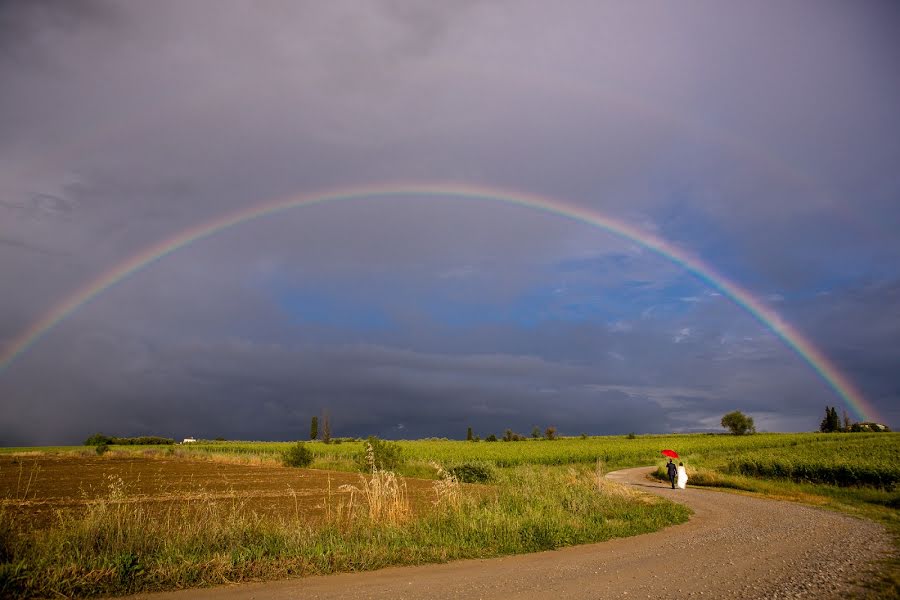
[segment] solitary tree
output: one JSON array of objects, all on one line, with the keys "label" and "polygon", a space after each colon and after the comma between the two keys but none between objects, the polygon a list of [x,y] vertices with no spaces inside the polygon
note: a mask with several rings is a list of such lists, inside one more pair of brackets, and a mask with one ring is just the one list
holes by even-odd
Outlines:
[{"label": "solitary tree", "polygon": [[539,439],[541,436],[541,432],[539,427],[534,425],[531,436],[535,439]]},{"label": "solitary tree", "polygon": [[466,440],[469,441],[473,441],[473,431],[471,426],[467,427],[467,433]]},{"label": "solitary tree", "polygon": [[318,416],[313,416],[311,420],[310,440],[316,440],[318,437]]},{"label": "solitary tree", "polygon": [[721,425],[730,430],[733,435],[743,435],[749,433],[756,433],[754,422],[752,418],[738,411],[733,411],[723,416],[721,420]]},{"label": "solitary tree", "polygon": [[545,434],[544,434],[546,439],[551,441],[556,439],[557,433],[556,427],[552,426],[546,427]]}]

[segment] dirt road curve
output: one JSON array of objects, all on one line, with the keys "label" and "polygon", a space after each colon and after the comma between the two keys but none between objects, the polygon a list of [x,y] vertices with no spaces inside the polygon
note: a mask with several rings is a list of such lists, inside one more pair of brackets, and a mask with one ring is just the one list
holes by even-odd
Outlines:
[{"label": "dirt road curve", "polygon": [[646,479],[649,467],[612,472],[609,478],[682,502],[696,511],[689,522],[656,533],[554,551],[498,559],[461,561],[449,564],[393,568],[373,572],[314,577],[304,579],[137,596],[155,600],[233,600],[253,598],[259,600],[357,598],[373,599],[466,598],[654,598],[845,598],[857,596],[859,591],[849,581],[875,566],[873,562],[890,551],[890,541],[883,529],[875,524],[799,505],[701,489],[674,490]]}]

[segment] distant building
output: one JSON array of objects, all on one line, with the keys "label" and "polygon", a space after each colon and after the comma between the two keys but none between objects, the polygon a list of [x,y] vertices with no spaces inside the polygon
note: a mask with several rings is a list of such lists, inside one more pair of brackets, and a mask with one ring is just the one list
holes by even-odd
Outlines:
[{"label": "distant building", "polygon": [[883,424],[872,422],[860,422],[852,425],[850,430],[854,432],[891,432],[890,428]]},{"label": "distant building", "polygon": [[194,437],[183,438],[182,444],[193,443],[194,443],[197,441]]}]

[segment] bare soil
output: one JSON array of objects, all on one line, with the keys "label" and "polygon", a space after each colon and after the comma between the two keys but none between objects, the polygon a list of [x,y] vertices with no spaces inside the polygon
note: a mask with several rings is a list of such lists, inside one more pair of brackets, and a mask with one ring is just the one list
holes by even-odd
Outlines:
[{"label": "bare soil", "polygon": [[802,598],[819,599],[860,597],[866,592],[857,584],[878,568],[878,561],[893,551],[887,532],[877,524],[802,505],[703,489],[671,490],[668,485],[648,480],[649,467],[612,472],[609,478],[687,504],[695,513],[689,522],[651,534],[547,552],[489,560],[470,560],[438,565],[392,568],[372,572],[311,577],[303,579],[136,596],[146,600],[193,600],[370,598],[374,599],[423,598],[603,598]]},{"label": "bare soil", "polygon": [[[359,485],[360,475],[352,473],[291,468],[272,464],[254,464],[169,458],[162,454],[151,453],[145,456],[129,454],[119,456],[63,455],[0,456],[0,505],[16,517],[40,528],[50,522],[57,511],[77,511],[98,500],[141,503],[145,508],[162,510],[173,504],[210,501],[236,503],[244,509],[269,516],[297,517],[312,522],[323,519],[327,505],[334,506],[348,495],[338,489],[342,484]],[[405,479],[413,510],[427,510],[434,498],[433,481]]]}]

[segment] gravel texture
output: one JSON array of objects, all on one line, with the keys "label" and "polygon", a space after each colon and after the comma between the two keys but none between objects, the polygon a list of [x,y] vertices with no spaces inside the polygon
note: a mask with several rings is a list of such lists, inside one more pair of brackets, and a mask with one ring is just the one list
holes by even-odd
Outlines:
[{"label": "gravel texture", "polygon": [[648,598],[656,599],[695,598],[800,598],[821,599],[857,597],[864,591],[854,584],[878,568],[877,561],[892,552],[891,540],[881,525],[802,505],[704,489],[673,490],[667,485],[646,478],[652,469],[645,467],[609,473],[609,478],[688,505],[695,511],[689,522],[650,534],[547,552],[487,560],[466,560],[447,564],[391,568],[373,572],[345,574],[138,596],[156,600],[319,599],[342,598],[392,599],[445,598]]}]

